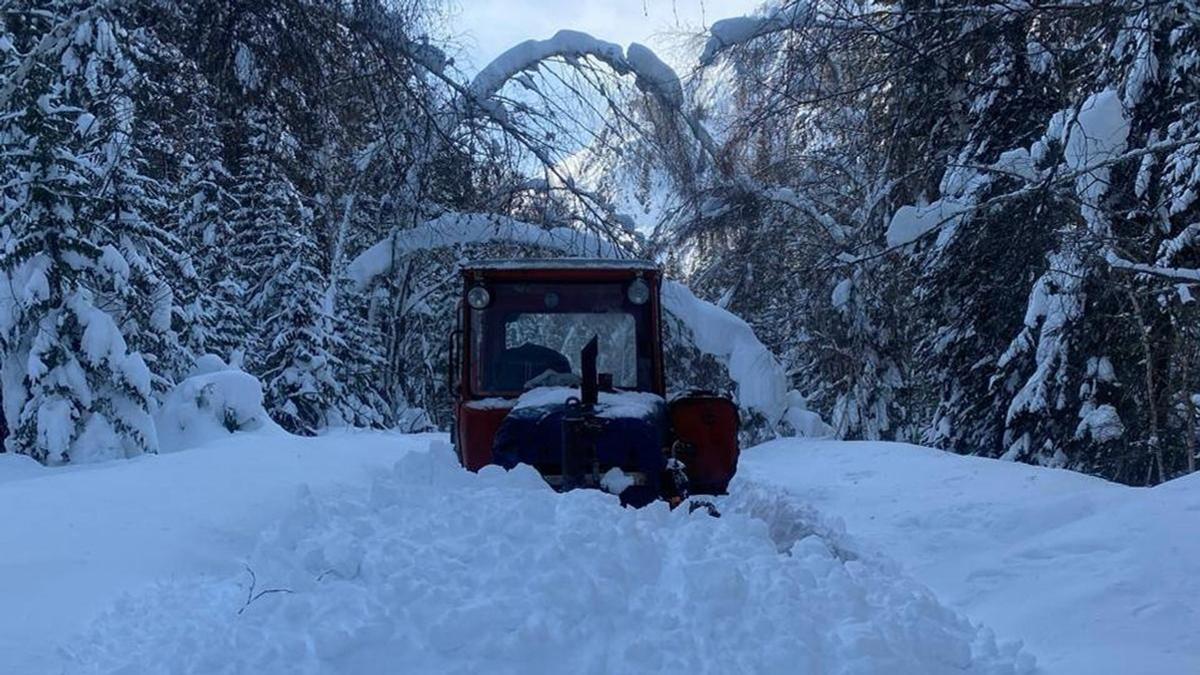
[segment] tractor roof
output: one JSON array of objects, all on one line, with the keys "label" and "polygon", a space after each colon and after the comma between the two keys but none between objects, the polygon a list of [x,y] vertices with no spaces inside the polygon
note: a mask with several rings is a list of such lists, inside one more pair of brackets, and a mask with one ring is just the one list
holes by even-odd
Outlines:
[{"label": "tractor roof", "polygon": [[625,271],[658,271],[661,267],[656,263],[650,261],[633,259],[568,258],[519,258],[515,259],[484,259],[465,262],[460,267],[465,272],[511,271],[524,270],[602,270]]}]

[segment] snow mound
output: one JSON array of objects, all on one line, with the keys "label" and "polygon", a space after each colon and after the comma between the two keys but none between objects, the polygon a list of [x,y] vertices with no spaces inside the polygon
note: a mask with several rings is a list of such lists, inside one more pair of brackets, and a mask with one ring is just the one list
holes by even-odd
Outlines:
[{"label": "snow mound", "polygon": [[431,452],[406,455],[366,491],[349,491],[322,501],[302,491],[297,510],[264,537],[241,575],[225,578],[173,579],[123,599],[68,651],[72,672],[258,672],[262,673],[481,672],[620,672],[1031,673],[1033,661],[1013,647],[999,648],[990,635],[939,604],[929,592],[886,569],[841,556],[819,535],[801,536],[781,554],[766,522],[731,510],[719,519],[656,505],[641,510],[621,509],[614,497],[594,490],[554,494],[529,467],[472,474],[460,470],[444,443]]},{"label": "snow mound", "polygon": [[271,419],[263,406],[263,388],[258,378],[239,370],[214,370],[204,373],[215,364],[197,361],[197,370],[202,373],[188,378],[179,383],[166,398],[155,419],[161,450],[169,452],[195,447],[240,431],[274,430],[282,431]]},{"label": "snow mound", "polygon": [[220,356],[210,353],[195,357],[193,368],[188,376],[203,375],[220,371],[229,370],[230,367]]},{"label": "snow mound", "polygon": [[[0,671],[4,675],[74,674],[76,669],[64,667],[59,643],[78,634],[122,596],[160,578],[224,577],[242,572],[241,562],[265,531],[294,510],[299,486],[304,485],[318,498],[327,491],[337,495],[347,485],[365,491],[376,475],[388,471],[402,453],[427,451],[432,436],[339,430],[312,438],[267,432],[229,434],[203,448],[101,463],[46,467],[25,456],[0,453],[0,513],[15,515],[0,519]],[[192,671],[204,675],[221,671],[221,666]],[[244,668],[240,672],[260,674],[266,671]],[[178,620],[187,621],[187,609],[182,609]]]},{"label": "snow mound", "polygon": [[47,469],[29,456],[9,453],[0,453],[0,483],[38,476]]},{"label": "snow mound", "polygon": [[793,436],[808,438],[829,438],[835,435],[834,429],[821,418],[819,414],[808,409],[807,399],[799,392],[795,390],[790,390],[787,396],[787,407],[783,420],[791,430]]}]

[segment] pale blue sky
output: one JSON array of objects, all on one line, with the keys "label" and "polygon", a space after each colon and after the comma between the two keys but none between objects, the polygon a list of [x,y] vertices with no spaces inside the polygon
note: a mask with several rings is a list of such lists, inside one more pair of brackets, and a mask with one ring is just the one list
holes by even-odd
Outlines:
[{"label": "pale blue sky", "polygon": [[585,31],[599,38],[625,45],[634,41],[647,44],[674,66],[683,66],[671,52],[671,40],[662,35],[670,31],[693,30],[722,18],[750,13],[760,5],[762,0],[454,0],[453,32],[463,37],[467,50],[461,66],[469,72],[474,72],[512,45],[530,38],[547,38],[563,27]]}]

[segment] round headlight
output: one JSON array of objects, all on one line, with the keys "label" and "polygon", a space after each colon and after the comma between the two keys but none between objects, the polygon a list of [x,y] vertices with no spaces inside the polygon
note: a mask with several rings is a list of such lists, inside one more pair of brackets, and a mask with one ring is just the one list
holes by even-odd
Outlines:
[{"label": "round headlight", "polygon": [[491,298],[490,292],[484,286],[475,286],[469,290],[467,297],[467,301],[470,307],[477,310],[481,310],[485,308],[490,304]]},{"label": "round headlight", "polygon": [[647,283],[643,280],[639,278],[634,280],[629,286],[627,290],[627,296],[630,302],[636,305],[644,305],[650,298],[650,289]]}]

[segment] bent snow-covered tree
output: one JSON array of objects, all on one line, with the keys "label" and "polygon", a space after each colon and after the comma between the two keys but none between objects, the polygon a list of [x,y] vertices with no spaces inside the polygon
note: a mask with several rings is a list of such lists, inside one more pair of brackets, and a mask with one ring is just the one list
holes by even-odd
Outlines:
[{"label": "bent snow-covered tree", "polygon": [[[396,231],[357,257],[349,266],[349,275],[363,291],[377,280],[404,268],[404,261],[411,255],[436,248],[501,243],[530,246],[569,256],[615,257],[620,250],[591,234],[562,228],[551,230],[505,217],[480,214],[446,214],[413,228]],[[680,283],[668,281],[663,284],[663,307],[689,329],[698,350],[717,358],[726,365],[737,388],[738,401],[741,406],[761,413],[773,428],[788,412],[787,378],[777,359],[755,336],[751,328],[743,320],[716,306],[699,299]]]},{"label": "bent snow-covered tree", "polygon": [[[481,127],[503,142],[512,142],[527,151],[546,174],[543,180],[530,180],[516,173],[513,181],[493,187],[499,198],[487,197],[485,203],[501,198],[508,216],[494,217],[486,228],[475,227],[487,215],[466,216],[427,206],[410,211],[409,222],[396,226],[391,236],[351,264],[351,275],[363,276],[362,267],[381,264],[392,272],[373,294],[371,317],[379,323],[378,311],[386,307],[401,314],[383,321],[384,333],[391,332],[388,350],[394,353],[398,344],[410,344],[412,359],[389,355],[389,370],[411,370],[416,362],[437,357],[428,353],[429,303],[436,296],[441,307],[452,301],[442,282],[420,276],[395,249],[428,250],[462,245],[511,244],[588,256],[609,257],[635,255],[643,247],[631,219],[620,214],[596,193],[583,189],[572,176],[562,148],[552,142],[559,128],[542,129],[536,125],[546,118],[526,114],[530,105],[506,97],[505,90],[511,83],[535,99],[548,100],[532,75],[554,66],[583,73],[586,86],[605,91],[593,78],[598,65],[614,77],[631,76],[634,86],[658,112],[667,133],[687,135],[686,145],[706,158],[687,161],[716,163],[715,148],[705,128],[683,107],[684,93],[679,77],[648,48],[634,43],[627,49],[575,31],[561,31],[550,39],[525,41],[504,53],[463,86],[444,75],[445,60],[426,43],[402,42],[397,47],[456,92],[454,98],[431,115],[443,147],[424,152],[407,167],[399,192],[403,203],[417,203],[436,159],[458,144],[468,143]],[[762,349],[767,377],[752,383],[748,373],[761,358],[731,344],[752,344],[762,347],[744,321],[729,331],[728,345],[712,347],[741,379],[742,402],[759,411],[772,427],[784,415],[786,387],[778,363],[768,350]],[[369,173],[387,155],[385,143],[368,147],[356,166],[361,176]],[[410,386],[395,399],[430,399]],[[612,107],[620,102],[601,93]],[[681,304],[695,296],[678,294]],[[582,96],[584,92],[567,89],[570,94]],[[533,215],[541,222],[526,222]],[[705,313],[690,312],[693,319]]]}]

